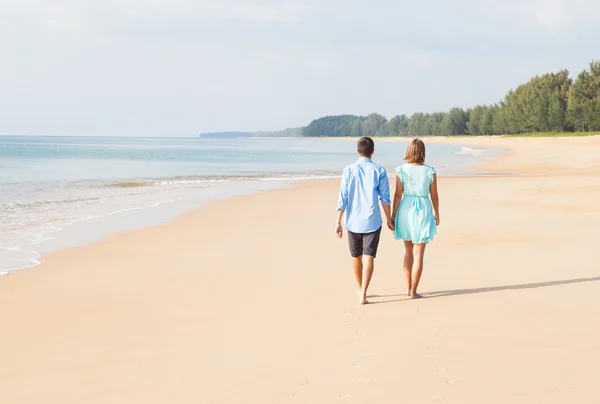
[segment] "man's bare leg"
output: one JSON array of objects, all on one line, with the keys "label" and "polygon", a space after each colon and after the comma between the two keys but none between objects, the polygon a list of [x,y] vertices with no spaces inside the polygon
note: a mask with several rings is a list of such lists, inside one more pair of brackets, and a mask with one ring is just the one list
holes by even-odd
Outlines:
[{"label": "man's bare leg", "polygon": [[352,258],[353,268],[355,279],[357,283],[358,287],[356,292],[360,295],[360,292],[362,288],[362,279],[363,265],[362,256],[358,256],[360,257],[354,257]]},{"label": "man's bare leg", "polygon": [[359,297],[359,302],[364,305],[368,303],[366,296],[367,296],[367,291],[373,274],[374,268],[374,257],[367,255],[363,255],[363,267],[362,276],[361,291]]},{"label": "man's bare leg", "polygon": [[403,270],[406,283],[406,289],[405,293],[410,296],[411,291],[412,287],[412,269],[414,261],[413,248],[415,247],[411,241],[404,241],[405,250],[404,261],[404,265]]},{"label": "man's bare leg", "polygon": [[417,289],[420,281],[423,269],[423,263],[426,244],[415,244],[413,252],[414,256],[414,262],[412,270],[412,285],[410,295],[411,298],[416,299],[423,297],[417,293]]}]

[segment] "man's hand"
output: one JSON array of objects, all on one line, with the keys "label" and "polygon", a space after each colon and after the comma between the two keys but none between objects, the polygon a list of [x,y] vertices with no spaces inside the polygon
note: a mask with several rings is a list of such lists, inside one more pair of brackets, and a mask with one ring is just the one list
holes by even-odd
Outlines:
[{"label": "man's hand", "polygon": [[338,237],[338,238],[342,238],[343,232],[342,226],[341,224],[337,224],[336,227],[336,233]]},{"label": "man's hand", "polygon": [[395,230],[395,224],[394,222],[391,218],[387,220],[387,225],[390,230],[393,231]]}]

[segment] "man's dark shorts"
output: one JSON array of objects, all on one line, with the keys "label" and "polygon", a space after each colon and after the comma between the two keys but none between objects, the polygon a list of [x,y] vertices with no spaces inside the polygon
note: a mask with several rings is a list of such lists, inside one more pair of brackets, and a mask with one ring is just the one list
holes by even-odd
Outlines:
[{"label": "man's dark shorts", "polygon": [[381,227],[374,232],[368,233],[355,233],[348,231],[348,235],[350,251],[352,257],[356,258],[365,255],[376,257],[379,241],[380,239]]}]

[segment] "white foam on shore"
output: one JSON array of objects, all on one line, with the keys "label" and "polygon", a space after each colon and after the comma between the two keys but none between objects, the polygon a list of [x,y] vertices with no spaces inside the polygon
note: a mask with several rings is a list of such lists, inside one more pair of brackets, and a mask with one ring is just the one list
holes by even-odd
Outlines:
[{"label": "white foam on shore", "polygon": [[182,179],[163,180],[154,182],[153,185],[159,186],[172,185],[183,185],[206,184],[213,184],[228,183],[242,181],[310,181],[338,178],[340,175],[329,174],[288,174],[282,173],[277,175],[269,175],[261,176],[257,175],[253,176],[235,176],[215,178],[204,178]]},{"label": "white foam on shore", "polygon": [[255,181],[243,184],[237,183],[221,184],[215,188],[186,188],[182,197],[166,199],[159,202],[107,212],[99,215],[87,216],[63,223],[59,225],[49,224],[37,229],[30,229],[22,233],[23,243],[19,245],[5,246],[0,246],[0,274],[6,275],[13,271],[34,267],[41,264],[41,256],[46,253],[68,248],[87,245],[101,240],[109,235],[157,225],[170,221],[186,211],[193,210],[205,203],[234,196],[291,186],[291,182],[286,183],[282,181],[274,183]]},{"label": "white foam on shore", "polygon": [[473,156],[475,157],[480,155],[485,151],[481,149],[474,149],[469,147],[463,146],[461,146],[461,149],[457,152],[454,154],[458,155],[462,155]]},{"label": "white foam on shore", "polygon": [[341,175],[320,175],[318,176],[309,176],[287,177],[281,177],[265,178],[261,178],[260,181],[318,181],[323,180],[340,178]]},{"label": "white foam on shore", "polygon": [[24,245],[7,247],[0,249],[0,257],[2,257],[0,265],[0,276],[6,275],[13,271],[25,269],[37,266],[41,264],[40,257],[40,251],[48,252],[63,248],[70,247],[70,242],[60,248],[40,249],[36,248],[59,239],[62,232],[72,226],[78,224],[100,220],[114,216],[160,206],[166,204],[178,201],[181,198],[177,198],[147,205],[108,212],[104,214],[79,218],[68,222],[63,223],[59,226],[50,224],[31,231],[29,240],[24,240]]}]

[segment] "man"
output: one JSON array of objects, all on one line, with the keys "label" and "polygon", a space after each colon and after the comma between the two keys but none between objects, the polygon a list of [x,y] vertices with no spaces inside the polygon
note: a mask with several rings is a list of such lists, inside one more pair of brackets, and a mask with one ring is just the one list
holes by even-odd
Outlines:
[{"label": "man", "polygon": [[378,203],[380,199],[387,221],[387,225],[390,230],[394,230],[394,225],[390,212],[390,190],[386,170],[373,162],[371,158],[374,152],[374,141],[368,137],[362,137],[357,144],[357,151],[360,157],[356,162],[346,167],[343,172],[337,207],[336,233],[340,239],[343,232],[341,223],[344,212],[346,216],[346,228],[348,232],[350,251],[353,261],[354,274],[359,288],[359,302],[364,305],[368,303],[367,298],[367,291],[374,269],[374,262],[377,252],[382,224],[382,219]]}]

